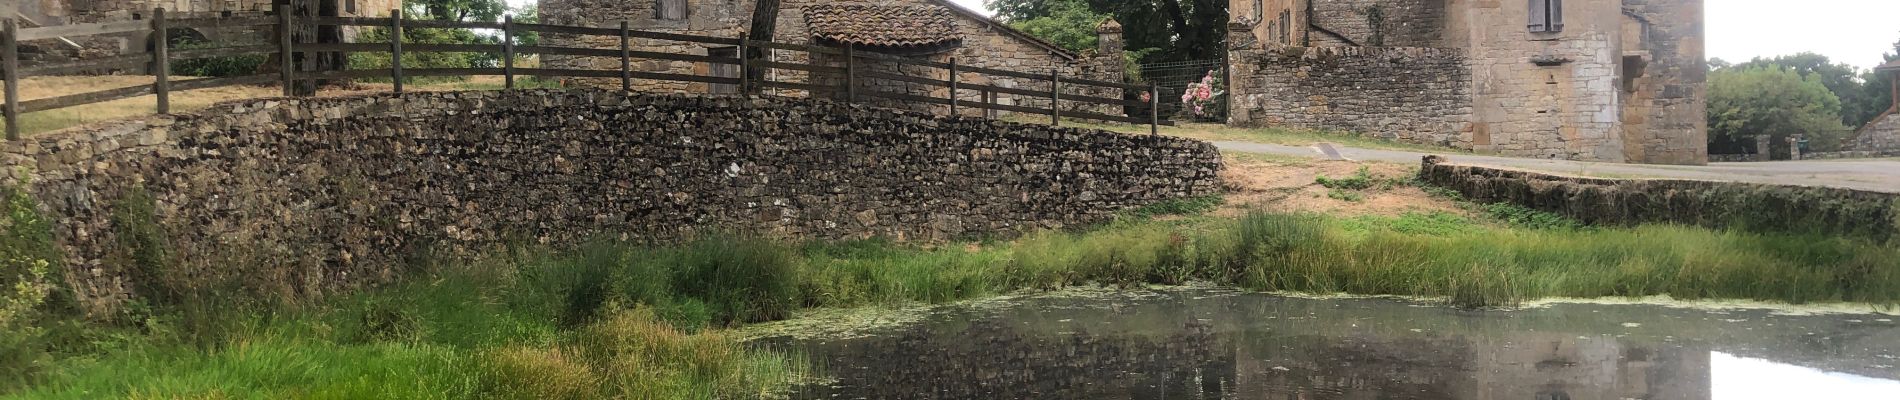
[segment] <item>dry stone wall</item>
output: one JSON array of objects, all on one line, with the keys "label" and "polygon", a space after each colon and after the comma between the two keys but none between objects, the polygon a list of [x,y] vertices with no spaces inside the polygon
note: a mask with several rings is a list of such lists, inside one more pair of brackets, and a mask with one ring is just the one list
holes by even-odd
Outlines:
[{"label": "dry stone wall", "polygon": [[1419,177],[1430,184],[1458,191],[1471,200],[1487,203],[1504,202],[1561,214],[1592,224],[1623,225],[1666,223],[1762,231],[1807,232],[1857,236],[1885,240],[1900,232],[1900,194],[1823,187],[1787,186],[1711,181],[1580,178],[1448,163],[1440,156],[1426,156]]},{"label": "dry stone wall", "polygon": [[1470,149],[1471,82],[1462,50],[1437,48],[1285,47],[1273,49],[1233,51],[1233,91],[1235,104],[1230,118],[1234,124],[1246,126],[1282,126],[1359,132],[1407,142]]},{"label": "dry stone wall", "polygon": [[1865,127],[1845,146],[1847,150],[1859,152],[1883,153],[1887,154],[1900,153],[1900,113],[1887,113]]},{"label": "dry stone wall", "polygon": [[143,264],[126,263],[127,239],[159,240],[180,274],[261,275],[245,268],[267,265],[279,275],[269,281],[298,283],[286,292],[316,293],[389,279],[405,257],[430,249],[458,254],[506,243],[566,243],[603,237],[666,242],[717,229],[801,238],[889,237],[915,241],[998,234],[1097,222],[1120,210],[1175,198],[1216,194],[1220,157],[1213,145],[1193,140],[945,117],[801,99],[680,96],[575,90],[437,93],[310,99],[272,99],[222,104],[196,114],[96,125],[7,144],[0,156],[7,179],[24,180],[55,228],[76,291],[94,304],[111,304],[140,290],[125,277]]}]

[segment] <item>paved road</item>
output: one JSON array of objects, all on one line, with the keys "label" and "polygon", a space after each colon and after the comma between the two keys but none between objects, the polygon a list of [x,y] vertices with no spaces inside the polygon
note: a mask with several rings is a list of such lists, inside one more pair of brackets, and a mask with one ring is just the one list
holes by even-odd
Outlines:
[{"label": "paved road", "polygon": [[1487,156],[1448,152],[1444,153],[1353,148],[1334,145],[1318,145],[1305,147],[1230,141],[1216,141],[1215,145],[1224,151],[1268,154],[1325,159],[1333,158],[1322,146],[1330,146],[1338,156],[1349,160],[1403,163],[1419,163],[1424,155],[1433,154],[1445,156],[1456,163],[1538,171],[1566,175],[1620,178],[1659,178],[1748,182],[1755,183],[1836,187],[1888,192],[1900,192],[1900,159],[1793,161],[1750,163],[1713,163],[1707,166],[1680,166],[1624,164]]}]

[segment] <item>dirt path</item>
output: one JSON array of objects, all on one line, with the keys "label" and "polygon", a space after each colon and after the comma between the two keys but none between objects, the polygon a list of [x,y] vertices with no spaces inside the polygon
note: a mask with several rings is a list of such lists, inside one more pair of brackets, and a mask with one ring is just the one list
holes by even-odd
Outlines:
[{"label": "dirt path", "polygon": [[[1790,161],[1755,163],[1713,163],[1707,166],[1640,165],[1488,156],[1459,153],[1372,149],[1332,146],[1338,157],[1348,160],[1416,164],[1426,155],[1435,154],[1445,156],[1457,163],[1536,171],[1566,175],[1614,178],[1656,178],[1727,181],[1772,184],[1834,187],[1887,192],[1900,192],[1900,159],[1827,160],[1823,161]],[[1324,160],[1335,159],[1322,145],[1297,146],[1231,141],[1215,141],[1215,145],[1225,152],[1251,153],[1308,158]]]}]

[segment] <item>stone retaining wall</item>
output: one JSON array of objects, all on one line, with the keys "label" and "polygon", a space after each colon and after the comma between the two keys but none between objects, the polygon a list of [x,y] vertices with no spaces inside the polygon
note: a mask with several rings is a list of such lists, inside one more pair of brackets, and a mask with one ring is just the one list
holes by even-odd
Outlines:
[{"label": "stone retaining wall", "polygon": [[1647,223],[1668,223],[1761,231],[1810,232],[1867,237],[1883,241],[1900,231],[1900,193],[1885,193],[1822,187],[1786,186],[1710,181],[1582,178],[1445,163],[1442,157],[1426,156],[1419,177],[1430,184],[1455,190],[1472,200],[1485,203],[1504,202],[1565,215],[1589,224],[1628,225]]},{"label": "stone retaining wall", "polygon": [[1456,49],[1424,48],[1314,47],[1284,47],[1271,49],[1236,50],[1232,52],[1233,102],[1229,123],[1241,126],[1275,126],[1350,131],[1407,142],[1470,149],[1472,102],[1470,94],[1471,78],[1463,51]]},{"label": "stone retaining wall", "polygon": [[[934,116],[800,99],[705,97],[574,90],[546,91],[419,93],[338,98],[270,99],[220,104],[200,113],[103,124],[37,136],[0,150],[5,178],[30,181],[30,191],[53,222],[75,292],[95,305],[109,305],[140,291],[130,273],[161,264],[179,276],[223,275],[287,285],[285,293],[320,293],[390,279],[407,258],[425,251],[458,254],[507,243],[567,243],[602,237],[665,242],[717,229],[801,238],[889,237],[913,241],[991,235],[1101,221],[1120,210],[1175,198],[1217,194],[1220,157],[1213,145],[1193,140]],[[162,243],[162,252],[141,252],[139,243]]]}]

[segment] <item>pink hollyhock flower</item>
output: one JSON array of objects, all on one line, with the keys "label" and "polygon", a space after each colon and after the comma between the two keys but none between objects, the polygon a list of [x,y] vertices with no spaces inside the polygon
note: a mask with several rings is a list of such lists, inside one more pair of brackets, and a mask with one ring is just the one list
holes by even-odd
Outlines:
[{"label": "pink hollyhock flower", "polygon": [[1152,93],[1145,91],[1140,94],[1140,101],[1145,103],[1152,101]]},{"label": "pink hollyhock flower", "polygon": [[1204,113],[1204,106],[1197,103],[1194,107],[1195,114],[1198,115],[1203,115]]},{"label": "pink hollyhock flower", "polygon": [[1213,92],[1211,86],[1201,86],[1197,92],[1198,97],[1203,101],[1207,101],[1213,99]]}]

